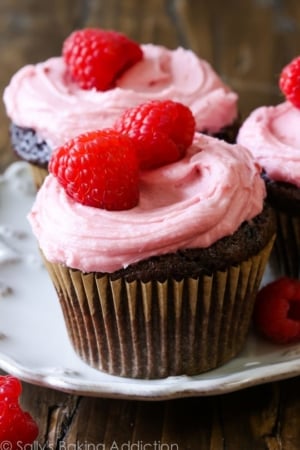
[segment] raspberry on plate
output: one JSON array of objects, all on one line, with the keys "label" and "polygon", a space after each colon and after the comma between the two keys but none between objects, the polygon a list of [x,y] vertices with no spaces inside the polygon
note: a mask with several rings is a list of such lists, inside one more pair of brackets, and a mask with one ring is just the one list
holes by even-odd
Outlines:
[{"label": "raspberry on plate", "polygon": [[135,147],[131,139],[112,129],[103,129],[82,134],[70,140],[53,153],[49,163],[49,170],[58,180],[69,196],[76,201],[85,205],[111,210],[124,210],[132,208],[137,205],[139,198],[139,170]]},{"label": "raspberry on plate", "polygon": [[88,28],[75,31],[64,41],[62,52],[68,71],[74,81],[83,89],[90,89],[95,88],[100,91],[104,91],[113,87],[117,78],[133,65],[142,59],[143,53],[139,45],[135,42],[123,34],[115,31],[92,28]]},{"label": "raspberry on plate", "polygon": [[6,376],[0,376],[0,443],[9,443],[8,450],[16,450],[24,447],[25,444],[32,444],[38,435],[38,426],[29,413],[22,410],[18,401],[22,388],[20,381],[16,378],[7,374]]},{"label": "raspberry on plate", "polygon": [[294,59],[282,69],[279,80],[279,86],[283,94],[285,95],[286,99],[290,101],[295,107],[300,108],[300,55]]},{"label": "raspberry on plate", "polygon": [[271,341],[275,343],[281,344],[300,341],[300,280],[298,280],[286,277],[282,277],[272,282],[261,289],[258,293],[254,310],[254,324],[260,333]]},{"label": "raspberry on plate", "polygon": [[190,109],[181,103],[169,100],[163,101],[150,101],[124,111],[116,122],[114,128],[133,139],[136,145],[138,157],[141,169],[153,169],[163,165],[175,162],[182,158],[185,154],[186,150],[192,143],[195,131],[195,119]]}]

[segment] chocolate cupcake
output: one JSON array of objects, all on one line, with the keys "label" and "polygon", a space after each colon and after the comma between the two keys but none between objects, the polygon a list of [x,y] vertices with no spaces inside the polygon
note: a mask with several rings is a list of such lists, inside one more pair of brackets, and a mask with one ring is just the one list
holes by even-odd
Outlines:
[{"label": "chocolate cupcake", "polygon": [[[238,124],[238,96],[226,85],[207,62],[197,57],[192,51],[181,48],[171,50],[164,47],[150,44],[139,45],[130,41],[130,52],[128,48],[127,38],[115,32],[101,30],[85,29],[71,34],[65,41],[61,57],[54,57],[44,62],[23,67],[15,74],[3,93],[7,114],[12,123],[11,131],[12,145],[18,156],[31,164],[36,185],[39,187],[47,171],[49,156],[53,149],[75,136],[84,132],[111,126],[123,110],[150,100],[162,100],[171,99],[184,104],[192,110],[196,120],[197,130],[212,135],[217,135],[231,142],[235,140]],[[71,58],[72,47],[82,49],[82,53],[90,56],[89,39],[99,39],[97,50],[103,57],[100,74],[106,73],[110,67],[128,55],[121,68],[116,65],[116,70],[109,74],[107,83],[98,85],[80,79],[83,69],[78,70],[79,76],[75,79],[73,67],[76,63],[76,56]],[[117,35],[120,43],[112,64],[105,61],[105,49],[110,46],[111,34],[115,43]],[[100,64],[99,56],[95,65]],[[94,38],[99,32],[101,37]]]},{"label": "chocolate cupcake", "polygon": [[[78,355],[89,365],[114,375],[138,378],[160,378],[175,375],[196,375],[220,366],[238,354],[243,347],[248,334],[255,299],[274,240],[275,224],[272,208],[264,207],[265,188],[260,172],[247,150],[215,138],[196,133],[192,144],[181,159],[174,163],[139,172],[139,200],[135,206],[125,210],[112,211],[80,204],[67,193],[55,174],[58,169],[55,163],[38,193],[29,218],[43,255],[45,263],[57,292],[71,341]],[[57,158],[56,151],[51,161]]]},{"label": "chocolate cupcake", "polygon": [[279,87],[285,97],[285,101],[274,106],[263,106],[254,110],[242,125],[238,135],[238,142],[246,146],[263,169],[263,176],[267,189],[267,201],[273,208],[276,214],[277,228],[277,236],[270,261],[276,276],[284,275],[295,278],[300,278],[300,152],[300,141],[298,129],[300,121],[300,98],[299,94],[300,66],[300,57],[296,57],[283,68],[279,77]]}]

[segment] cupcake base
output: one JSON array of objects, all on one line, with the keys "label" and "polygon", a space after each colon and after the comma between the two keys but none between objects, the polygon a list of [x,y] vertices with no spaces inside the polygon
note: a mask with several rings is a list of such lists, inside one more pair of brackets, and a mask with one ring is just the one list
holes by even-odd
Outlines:
[{"label": "cupcake base", "polygon": [[114,375],[126,377],[147,379],[160,378],[175,375],[196,375],[220,366],[238,354],[243,347],[248,333],[255,299],[273,243],[272,238],[262,251],[239,265],[232,265],[227,270],[217,271],[210,275],[204,274],[194,278],[172,279],[144,282],[140,280],[127,281],[122,277],[113,280],[108,274],[85,273],[46,261],[45,264],[56,288],[71,342],[78,355],[90,366]]}]

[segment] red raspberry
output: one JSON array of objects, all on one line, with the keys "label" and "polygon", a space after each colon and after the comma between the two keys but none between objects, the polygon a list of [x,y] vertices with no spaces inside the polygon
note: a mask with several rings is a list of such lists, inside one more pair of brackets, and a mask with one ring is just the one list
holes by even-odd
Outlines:
[{"label": "red raspberry", "polygon": [[280,76],[279,81],[279,86],[284,95],[285,95],[286,99],[290,101],[295,107],[300,108],[300,56],[295,58],[287,65],[283,69]]},{"label": "red raspberry", "polygon": [[125,36],[124,34],[113,31],[91,28],[75,31],[64,41],[62,52],[68,71],[75,82],[77,82],[82,89],[90,89],[95,88],[101,91],[107,90],[113,87],[117,78],[125,71],[142,59],[143,55],[142,51],[139,45]]},{"label": "red raspberry", "polygon": [[135,142],[141,169],[152,169],[167,164],[172,163],[180,159],[185,155],[185,151],[192,143],[195,130],[195,119],[190,109],[186,106],[180,103],[169,100],[164,101],[151,101],[129,109],[124,112],[115,123],[115,129],[130,136]]},{"label": "red raspberry", "polygon": [[254,322],[258,330],[266,337],[273,342],[281,344],[300,341],[300,280],[293,279],[286,277],[282,277],[262,288],[258,293],[254,310]]},{"label": "red raspberry", "polygon": [[72,139],[53,152],[49,165],[49,171],[54,175],[70,197],[82,204],[109,210],[121,210],[133,208],[138,203],[139,195],[139,175],[138,162],[134,145],[130,138],[110,129],[87,132]]},{"label": "red raspberry", "polygon": [[10,376],[0,376],[0,443],[9,442],[9,449],[14,450],[22,448],[26,444],[32,444],[38,435],[38,427],[37,425],[28,412],[24,412],[19,405],[18,400],[22,390],[22,387],[20,381],[14,377]]}]

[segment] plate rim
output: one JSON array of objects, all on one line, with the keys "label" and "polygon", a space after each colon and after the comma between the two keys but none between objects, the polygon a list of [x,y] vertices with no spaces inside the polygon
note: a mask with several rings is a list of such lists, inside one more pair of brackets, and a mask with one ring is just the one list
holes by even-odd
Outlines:
[{"label": "plate rim", "polygon": [[84,381],[76,382],[75,378],[64,376],[57,376],[46,372],[32,371],[28,368],[24,367],[0,352],[0,367],[4,371],[19,378],[23,381],[34,385],[54,389],[66,393],[82,396],[86,396],[135,400],[143,400],[156,401],[203,396],[213,396],[236,392],[243,389],[299,376],[300,372],[300,357],[286,362],[273,363],[259,368],[253,368],[240,372],[234,372],[226,376],[207,379],[194,376],[189,377],[185,375],[156,380],[131,380],[126,383],[126,378],[111,376],[110,382]]}]

